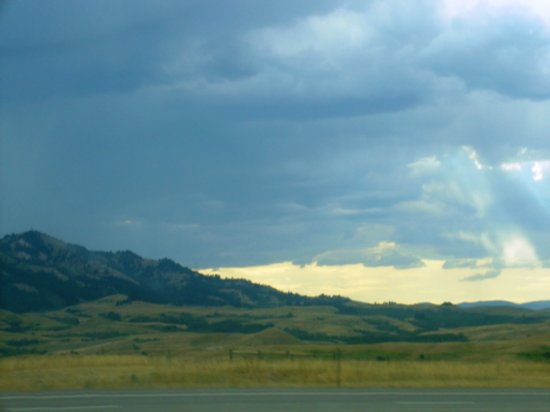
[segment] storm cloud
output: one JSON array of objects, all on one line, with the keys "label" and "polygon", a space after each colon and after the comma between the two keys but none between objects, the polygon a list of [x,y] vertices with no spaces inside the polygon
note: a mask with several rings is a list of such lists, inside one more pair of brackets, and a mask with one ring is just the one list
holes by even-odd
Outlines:
[{"label": "storm cloud", "polygon": [[259,2],[249,1],[51,1],[45,2],[8,2],[0,14],[1,229],[4,234],[33,228],[98,249],[132,249],[148,257],[170,256],[191,267],[266,265],[278,262],[327,265],[362,264],[368,267],[391,266],[400,269],[423,266],[426,259],[446,261],[442,269],[475,268],[479,260],[489,261],[486,272],[463,280],[486,280],[498,277],[503,268],[535,268],[549,265],[550,191],[550,101],[550,10],[528,1],[483,2],[435,1],[373,1],[352,3],[344,1]]}]

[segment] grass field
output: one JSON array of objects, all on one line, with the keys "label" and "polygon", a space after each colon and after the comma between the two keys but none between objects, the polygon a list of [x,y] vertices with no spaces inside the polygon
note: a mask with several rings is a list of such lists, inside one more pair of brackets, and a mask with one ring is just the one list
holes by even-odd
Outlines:
[{"label": "grass field", "polygon": [[[431,360],[447,360],[490,361],[512,358],[521,353],[550,353],[550,315],[542,312],[528,312],[529,319],[524,311],[496,313],[479,314],[438,307],[427,310],[402,306],[382,305],[362,308],[356,313],[348,313],[341,308],[317,306],[307,307],[286,307],[263,309],[249,309],[225,307],[179,307],[138,302],[119,304],[122,297],[114,296],[55,311],[20,314],[0,311],[0,356],[80,354],[85,355],[104,354],[129,355],[178,356],[194,357],[219,351],[226,352],[230,348],[247,347],[260,349],[264,346],[303,346],[304,351],[313,345],[339,344],[357,348],[355,358],[365,360],[382,346],[382,351],[390,350],[392,359],[415,360],[422,354],[429,356]],[[464,327],[461,323],[464,317],[468,321]],[[479,325],[479,316],[483,316],[483,324]],[[368,349],[363,350],[362,345],[369,343]],[[437,339],[445,335],[448,339]],[[426,323],[429,318],[434,324]]]},{"label": "grass field", "polygon": [[[443,306],[425,309],[398,305],[381,305],[341,307],[315,306],[250,309],[226,307],[178,307],[140,302],[127,303],[124,297],[115,296],[54,311],[19,314],[0,311],[0,390],[11,391],[62,389],[155,388],[186,387],[301,387],[305,386],[382,387],[535,387],[550,388],[550,317],[548,313],[506,309],[490,309],[485,312],[465,311]],[[440,336],[462,338],[444,340]],[[383,338],[378,343],[371,336]]]},{"label": "grass field", "polygon": [[271,386],[286,387],[332,387],[340,385],[344,387],[465,387],[502,388],[511,387],[550,388],[550,363],[524,361],[504,362],[420,361],[376,361],[342,360],[338,367],[338,361],[306,358],[296,359],[263,360],[254,358],[216,359],[193,360],[185,357],[150,357],[130,355],[92,355],[88,356],[49,356],[15,357],[0,359],[0,391],[23,391],[65,389],[164,388],[191,387],[267,387]]}]

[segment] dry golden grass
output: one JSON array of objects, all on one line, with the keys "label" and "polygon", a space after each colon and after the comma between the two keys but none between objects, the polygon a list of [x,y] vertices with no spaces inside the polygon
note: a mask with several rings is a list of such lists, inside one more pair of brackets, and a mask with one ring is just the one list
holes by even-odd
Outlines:
[{"label": "dry golden grass", "polygon": [[[25,391],[54,389],[157,388],[196,387],[265,387],[269,386],[290,387],[317,386],[335,386],[337,382],[336,361],[308,359],[268,361],[255,359],[236,359],[232,361],[220,359],[196,360],[180,357],[175,358],[134,356],[99,355],[95,356],[61,356],[17,357],[0,359],[0,391]],[[347,387],[527,387],[550,388],[550,363],[524,361],[471,363],[467,362],[418,361],[386,362],[364,361],[346,361],[341,362],[341,385]]]}]

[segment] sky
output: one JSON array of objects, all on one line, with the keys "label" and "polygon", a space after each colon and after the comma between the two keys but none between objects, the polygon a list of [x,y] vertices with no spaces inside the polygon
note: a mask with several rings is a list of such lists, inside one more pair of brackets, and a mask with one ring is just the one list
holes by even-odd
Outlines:
[{"label": "sky", "polygon": [[287,291],[309,294],[338,294],[369,302],[396,301],[406,303],[505,299],[520,302],[550,298],[550,31],[550,3],[536,0],[374,0],[370,1],[136,0],[5,0],[0,5],[0,235],[35,229],[94,250],[130,250],[150,258],[170,257],[183,265],[222,276],[246,278]]}]

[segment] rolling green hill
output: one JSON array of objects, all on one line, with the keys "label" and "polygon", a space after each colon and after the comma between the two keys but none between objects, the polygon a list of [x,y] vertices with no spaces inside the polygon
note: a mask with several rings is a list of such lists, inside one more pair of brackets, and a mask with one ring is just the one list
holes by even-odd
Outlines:
[{"label": "rolling green hill", "polygon": [[550,359],[550,316],[533,311],[529,317],[522,311],[512,314],[509,307],[503,312],[483,313],[482,309],[464,310],[449,305],[427,306],[409,306],[393,304],[372,305],[353,303],[340,306],[286,306],[267,308],[242,308],[226,306],[179,306],[129,300],[123,295],[115,295],[51,311],[19,313],[0,311],[0,356],[39,354],[117,354],[161,355],[226,356],[229,349],[244,351],[271,350],[299,353],[322,353],[337,345],[355,349],[347,349],[351,357],[375,359],[414,359],[421,356],[432,359],[480,359],[495,357],[523,356],[541,360]]},{"label": "rolling green hill", "polygon": [[172,354],[199,353],[203,354],[224,353],[231,348],[298,347],[311,354],[327,346],[341,345],[363,347],[355,356],[386,359],[390,350],[392,358],[431,357],[438,359],[510,355],[542,360],[550,359],[550,311],[537,311],[515,305],[484,305],[460,306],[447,303],[440,305],[427,304],[403,305],[395,303],[373,304],[355,302],[343,297],[309,297],[288,293],[244,280],[206,276],[166,259],[157,260],[145,259],[131,252],[94,252],[77,245],[72,245],[35,231],[6,236],[0,242],[0,356],[39,354]]}]

